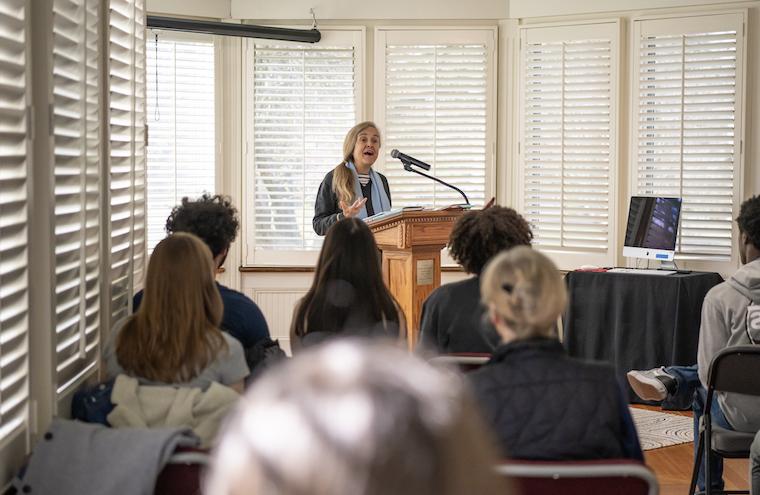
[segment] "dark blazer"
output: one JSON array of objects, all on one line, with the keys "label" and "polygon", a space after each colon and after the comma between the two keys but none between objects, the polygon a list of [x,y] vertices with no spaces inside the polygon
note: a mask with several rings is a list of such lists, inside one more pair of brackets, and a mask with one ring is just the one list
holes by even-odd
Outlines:
[{"label": "dark blazer", "polygon": [[480,277],[476,276],[464,280],[443,285],[433,291],[423,304],[420,328],[420,346],[442,353],[475,352],[480,353],[491,353],[498,346],[500,339],[490,322],[485,318],[486,312],[480,300]]},{"label": "dark blazer", "polygon": [[[315,211],[313,219],[313,228],[316,233],[321,236],[325,235],[328,229],[339,220],[339,212],[342,219],[342,212],[339,206],[339,200],[333,190],[332,184],[334,171],[330,170],[326,175],[319,187],[315,203]],[[373,212],[372,209],[371,187],[362,187],[363,196],[369,199],[366,204],[367,210],[369,215],[380,212]],[[389,201],[392,201],[388,182],[385,176],[377,172],[381,179]]]},{"label": "dark blazer", "polygon": [[517,459],[540,460],[571,460],[625,458],[642,459],[641,450],[623,394],[612,368],[606,364],[583,361],[569,357],[558,340],[538,338],[516,341],[500,346],[487,364],[469,375],[477,398],[487,422],[491,424],[505,455]]}]

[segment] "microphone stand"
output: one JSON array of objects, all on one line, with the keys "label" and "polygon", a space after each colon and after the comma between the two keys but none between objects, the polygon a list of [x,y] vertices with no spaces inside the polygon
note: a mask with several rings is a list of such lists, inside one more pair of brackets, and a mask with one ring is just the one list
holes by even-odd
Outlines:
[{"label": "microphone stand", "polygon": [[402,161],[405,170],[425,177],[433,180],[443,185],[455,190],[461,194],[464,198],[467,205],[471,205],[465,193],[460,189],[440,179],[430,175],[424,173],[412,168],[411,164],[407,162]]}]

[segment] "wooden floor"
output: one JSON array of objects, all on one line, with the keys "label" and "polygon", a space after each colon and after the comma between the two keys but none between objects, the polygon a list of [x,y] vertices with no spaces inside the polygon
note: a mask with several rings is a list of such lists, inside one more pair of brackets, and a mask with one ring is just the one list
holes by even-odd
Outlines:
[{"label": "wooden floor", "polygon": [[[654,471],[659,482],[661,495],[688,495],[688,491],[693,462],[693,443],[688,443],[644,452],[647,465]],[[726,484],[726,489],[745,489],[749,486],[748,479],[748,461],[743,459],[729,459],[725,461],[723,477]],[[660,411],[659,407],[636,405],[637,408]],[[690,412],[665,411],[669,413],[691,416]]]}]

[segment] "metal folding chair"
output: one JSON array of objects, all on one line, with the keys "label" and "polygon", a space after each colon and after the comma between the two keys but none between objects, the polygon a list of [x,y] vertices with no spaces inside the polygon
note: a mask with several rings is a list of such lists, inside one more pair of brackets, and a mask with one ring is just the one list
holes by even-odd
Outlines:
[{"label": "metal folding chair", "polygon": [[728,430],[712,424],[711,408],[713,400],[717,400],[716,392],[725,392],[760,396],[760,346],[730,346],[720,351],[713,359],[709,368],[706,400],[704,413],[700,421],[697,447],[689,493],[694,493],[700,464],[704,457],[705,483],[705,494],[749,494],[749,490],[716,490],[711,487],[710,469],[711,465],[711,456],[704,453],[711,452],[723,458],[748,458],[750,447],[756,434]]}]

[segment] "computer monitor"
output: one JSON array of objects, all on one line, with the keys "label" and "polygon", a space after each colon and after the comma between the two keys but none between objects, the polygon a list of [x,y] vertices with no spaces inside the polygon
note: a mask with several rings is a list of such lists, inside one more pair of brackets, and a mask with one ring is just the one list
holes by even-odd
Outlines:
[{"label": "computer monitor", "polygon": [[675,249],[682,202],[681,198],[651,197],[635,196],[631,198],[625,239],[623,251],[624,256],[629,257],[655,259],[668,262],[673,260]]}]

